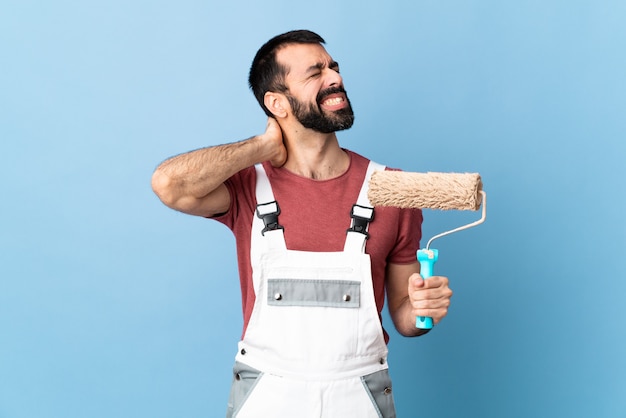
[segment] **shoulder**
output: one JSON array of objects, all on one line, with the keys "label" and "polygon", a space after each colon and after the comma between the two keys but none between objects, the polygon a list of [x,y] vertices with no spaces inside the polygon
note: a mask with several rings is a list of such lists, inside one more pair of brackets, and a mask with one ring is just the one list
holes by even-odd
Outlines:
[{"label": "shoulder", "polygon": [[256,171],[254,165],[240,171],[234,174],[224,182],[224,183],[230,195],[230,205],[228,211],[220,216],[213,218],[227,225],[232,229],[235,223],[240,216],[247,216],[248,213],[252,213],[256,205],[256,197],[255,193],[256,185]]},{"label": "shoulder", "polygon": [[351,150],[343,148],[344,151],[349,155],[350,159],[350,169],[361,169],[365,170],[371,160]]},{"label": "shoulder", "polygon": [[230,193],[233,203],[234,203],[243,196],[248,196],[254,192],[256,183],[256,171],[254,166],[246,168],[234,174],[224,182]]},{"label": "shoulder", "polygon": [[371,161],[375,162],[381,165],[385,166],[385,170],[392,171],[404,171],[401,169],[387,166],[384,161],[378,161],[372,160],[357,153],[351,150],[343,148],[345,149],[343,150],[349,154],[351,158],[351,163],[354,168],[366,170],[369,163]]}]

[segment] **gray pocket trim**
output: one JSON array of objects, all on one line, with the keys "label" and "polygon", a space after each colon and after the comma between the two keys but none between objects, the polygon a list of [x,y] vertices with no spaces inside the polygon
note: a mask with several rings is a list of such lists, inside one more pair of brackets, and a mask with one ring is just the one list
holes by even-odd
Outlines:
[{"label": "gray pocket trim", "polygon": [[326,280],[304,279],[292,279],[282,278],[280,279],[268,279],[268,283],[267,304],[274,306],[308,306],[325,307],[348,308],[358,308],[360,305],[360,282],[347,280]]},{"label": "gray pocket trim", "polygon": [[387,369],[385,369],[362,377],[360,378],[373,404],[377,411],[380,418],[396,418],[395,406],[392,391],[391,380]]},{"label": "gray pocket trim", "polygon": [[233,377],[226,416],[226,418],[232,418],[236,416],[262,377],[263,373],[241,362],[235,362],[233,369]]}]

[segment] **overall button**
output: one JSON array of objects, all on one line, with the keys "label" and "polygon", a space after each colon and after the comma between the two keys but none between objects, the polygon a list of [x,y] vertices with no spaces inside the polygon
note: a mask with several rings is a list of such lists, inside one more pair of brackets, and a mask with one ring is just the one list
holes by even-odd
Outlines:
[{"label": "overall button", "polygon": [[386,387],[383,392],[386,396],[387,395],[391,394],[392,390],[390,387]]},{"label": "overall button", "polygon": [[343,301],[348,302],[351,300],[351,296],[349,294],[345,294],[343,297]]},{"label": "overall button", "polygon": [[282,294],[280,293],[275,293],[274,295],[274,299],[277,300],[281,300],[282,298]]}]

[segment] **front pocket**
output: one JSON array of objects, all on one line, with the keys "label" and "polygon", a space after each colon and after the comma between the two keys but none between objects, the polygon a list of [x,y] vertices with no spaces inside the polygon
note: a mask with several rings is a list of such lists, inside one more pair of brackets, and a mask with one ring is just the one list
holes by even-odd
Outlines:
[{"label": "front pocket", "polygon": [[360,378],[372,402],[376,408],[380,418],[396,418],[395,407],[392,392],[391,380],[387,369],[385,369],[362,377]]},{"label": "front pocket", "polygon": [[358,308],[360,305],[360,282],[351,280],[322,280],[302,279],[272,278],[268,280],[267,301],[268,305],[277,306],[309,306],[343,308]]},{"label": "front pocket", "polygon": [[233,369],[233,379],[228,403],[228,407],[226,417],[229,418],[235,417],[237,413],[241,408],[252,392],[254,388],[258,383],[263,375],[263,373],[241,362],[235,362],[235,365]]}]

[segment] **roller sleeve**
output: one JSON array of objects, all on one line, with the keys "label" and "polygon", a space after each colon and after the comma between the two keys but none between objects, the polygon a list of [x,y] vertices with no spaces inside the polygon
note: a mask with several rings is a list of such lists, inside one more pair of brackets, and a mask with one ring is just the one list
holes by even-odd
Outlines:
[{"label": "roller sleeve", "polygon": [[373,206],[389,206],[403,208],[411,208],[449,210],[478,210],[481,205],[481,198],[482,182],[479,173],[440,173],[436,172],[420,173],[396,171],[378,171],[373,174],[369,185],[368,198]]}]

